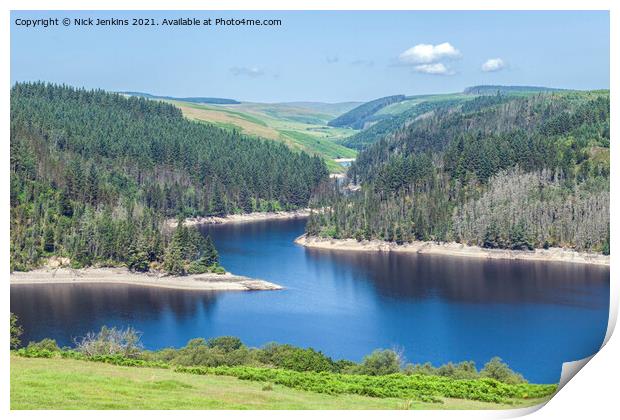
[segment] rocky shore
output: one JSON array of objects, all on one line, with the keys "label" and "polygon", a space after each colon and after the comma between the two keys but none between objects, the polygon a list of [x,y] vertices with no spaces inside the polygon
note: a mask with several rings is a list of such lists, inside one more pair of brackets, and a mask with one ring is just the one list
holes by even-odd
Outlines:
[{"label": "rocky shore", "polygon": [[448,243],[425,242],[417,241],[400,245],[390,242],[376,240],[366,241],[358,241],[354,239],[335,239],[315,237],[309,237],[302,235],[294,241],[298,244],[310,248],[353,251],[369,251],[396,252],[443,255],[463,257],[494,259],[527,260],[540,261],[552,261],[610,266],[610,256],[596,253],[585,253],[563,248],[536,249],[532,251],[528,251],[497,249],[489,249],[452,242]]},{"label": "rocky shore", "polygon": [[283,289],[279,285],[262,280],[250,278],[229,273],[223,274],[210,273],[182,276],[173,276],[156,273],[138,273],[132,272],[125,268],[86,268],[82,269],[60,268],[45,268],[24,272],[14,272],[10,274],[10,284],[91,284],[95,283],[106,284],[123,284],[186,290],[209,291],[233,291],[278,290]]}]

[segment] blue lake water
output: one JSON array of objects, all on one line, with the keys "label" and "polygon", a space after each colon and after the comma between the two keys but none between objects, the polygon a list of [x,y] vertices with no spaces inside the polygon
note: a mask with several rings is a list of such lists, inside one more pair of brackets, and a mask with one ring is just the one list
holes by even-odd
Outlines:
[{"label": "blue lake water", "polygon": [[204,231],[211,234],[220,252],[222,264],[232,272],[275,282],[284,286],[286,290],[257,292],[197,292],[117,285],[29,285],[11,286],[11,310],[19,315],[25,331],[23,342],[50,337],[67,346],[74,338],[103,325],[132,326],[143,332],[143,342],[147,348],[182,346],[191,338],[230,335],[239,336],[247,345],[258,346],[274,341],[319,349],[331,357],[358,360],[376,348],[401,348],[408,362],[441,364],[451,361],[474,360],[479,368],[493,356],[499,356],[532,382],[549,383],[558,381],[562,363],[591,355],[600,347],[606,331],[609,305],[609,268],[576,264],[489,260],[436,256],[312,250],[295,245],[292,240],[303,232],[304,220],[290,220],[204,227]]}]

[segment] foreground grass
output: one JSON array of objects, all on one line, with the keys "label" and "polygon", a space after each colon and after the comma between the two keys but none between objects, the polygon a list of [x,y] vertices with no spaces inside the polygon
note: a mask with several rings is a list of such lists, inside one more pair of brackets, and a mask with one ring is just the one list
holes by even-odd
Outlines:
[{"label": "foreground grass", "polygon": [[445,398],[442,403],[426,403],[394,398],[375,398],[352,395],[329,395],[297,390],[278,385],[238,379],[226,376],[196,375],[165,369],[118,366],[88,361],[55,358],[51,359],[24,358],[11,355],[11,409],[490,409],[513,408],[541,403],[546,399],[523,400],[512,405],[486,403],[475,401]]}]

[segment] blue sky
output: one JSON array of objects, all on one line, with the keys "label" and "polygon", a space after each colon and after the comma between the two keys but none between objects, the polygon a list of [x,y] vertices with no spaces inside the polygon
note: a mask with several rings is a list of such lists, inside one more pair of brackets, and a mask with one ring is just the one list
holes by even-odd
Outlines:
[{"label": "blue sky", "polygon": [[[127,12],[17,12],[11,13],[11,81],[41,80],[116,91],[139,91],[172,96],[212,96],[264,102],[293,101],[361,101],[394,94],[417,94],[457,92],[468,86],[479,84],[533,85],[579,89],[609,88],[609,12],[483,12],[473,11],[443,12],[408,11],[394,12],[211,12],[207,11]],[[68,27],[28,28],[16,26],[16,18],[35,19],[44,17],[132,18],[227,17],[262,19],[283,19],[282,27]]]}]

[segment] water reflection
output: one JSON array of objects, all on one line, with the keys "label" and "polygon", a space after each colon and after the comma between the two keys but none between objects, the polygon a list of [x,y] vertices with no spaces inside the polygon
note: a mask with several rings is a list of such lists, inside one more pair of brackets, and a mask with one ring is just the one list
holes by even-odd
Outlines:
[{"label": "water reflection", "polygon": [[609,281],[609,269],[605,267],[572,264],[525,261],[486,260],[427,255],[384,253],[362,253],[341,251],[306,249],[307,257],[317,264],[331,263],[335,277],[347,277],[370,282],[381,295],[398,299],[426,299],[434,296],[443,300],[464,303],[530,303],[568,305],[598,308],[604,299],[604,293]]},{"label": "water reflection", "polygon": [[102,325],[124,326],[144,322],[154,322],[170,317],[175,320],[179,320],[208,315],[213,311],[216,303],[216,292],[196,292],[125,285],[83,284],[59,284],[55,285],[11,285],[11,311],[18,314],[25,330],[24,343],[50,336],[57,338],[62,344],[70,345],[75,337],[97,329]]}]

